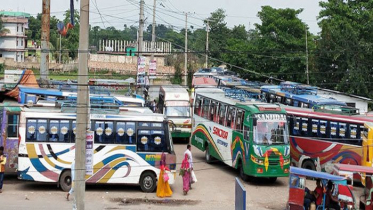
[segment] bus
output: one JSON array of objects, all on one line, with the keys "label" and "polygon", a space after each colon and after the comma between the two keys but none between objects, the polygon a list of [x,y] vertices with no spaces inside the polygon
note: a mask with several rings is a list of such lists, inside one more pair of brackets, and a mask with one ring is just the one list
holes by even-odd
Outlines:
[{"label": "bus", "polygon": [[361,164],[363,166],[373,167],[373,122],[365,122],[364,125],[365,128],[364,133],[362,137],[363,143],[362,141],[363,150],[363,154]]},{"label": "bus", "polygon": [[191,123],[191,110],[190,99],[188,91],[184,88],[180,86],[161,86],[159,93],[158,112],[163,114],[167,119],[172,121],[175,128],[172,132],[172,138],[189,138],[191,135],[192,124]]},{"label": "bus", "polygon": [[[148,114],[131,112],[118,115],[112,114],[99,114],[91,112],[90,117],[90,126],[94,134],[93,175],[86,175],[86,183],[138,184],[144,192],[153,192],[156,188],[157,178],[160,172],[161,154],[166,154],[166,166],[171,170],[167,172],[169,176],[169,183],[173,185],[176,175],[176,158],[169,130],[168,122],[161,114]],[[68,191],[71,187],[71,165],[75,155],[76,113],[64,113],[57,109],[31,107],[22,111],[20,117],[19,133],[20,139],[18,165],[18,178],[22,180],[56,183],[64,191]]]},{"label": "bus", "polygon": [[292,165],[308,169],[332,173],[333,169],[333,164],[338,163],[361,165],[363,154],[362,142],[364,134],[367,130],[363,124],[367,122],[373,122],[373,118],[363,115],[358,115],[348,116],[340,114],[320,112],[314,110],[294,107],[285,107],[287,114],[290,131],[290,138]]},{"label": "bus", "polygon": [[145,105],[145,99],[141,97],[142,98],[135,96],[122,96],[114,95],[114,97],[118,99],[118,100],[122,102],[123,106],[127,106],[140,107],[144,107]]},{"label": "bus", "polygon": [[269,104],[250,100],[246,101],[234,99],[230,97],[226,97],[224,91],[220,89],[213,91],[204,91],[204,89],[197,89],[195,99],[193,113],[193,131],[191,139],[192,144],[200,150],[205,152],[205,158],[207,163],[211,163],[214,159],[221,161],[227,165],[239,170],[240,177],[244,180],[248,180],[249,176],[258,177],[264,177],[268,178],[270,182],[275,182],[278,177],[284,177],[289,175],[290,159],[290,149],[288,131],[288,127],[286,121],[286,112],[279,105],[273,104]]},{"label": "bus", "polygon": [[266,85],[261,87],[261,91],[265,98],[268,103],[278,103],[290,106],[306,108],[311,108],[319,110],[332,110],[337,112],[339,111],[343,113],[344,110],[353,109],[356,114],[359,114],[358,109],[347,107],[347,103],[339,101],[333,98],[325,98],[317,95],[317,87],[307,85],[303,85],[298,83],[292,82],[281,82],[280,85]]}]

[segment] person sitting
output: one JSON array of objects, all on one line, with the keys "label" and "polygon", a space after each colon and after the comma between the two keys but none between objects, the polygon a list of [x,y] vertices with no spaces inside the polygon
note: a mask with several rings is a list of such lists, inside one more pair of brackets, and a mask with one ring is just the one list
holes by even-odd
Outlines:
[{"label": "person sitting", "polygon": [[338,197],[333,195],[334,186],[332,181],[329,180],[327,186],[326,196],[325,205],[326,209],[331,209],[340,210],[340,206],[339,204]]}]

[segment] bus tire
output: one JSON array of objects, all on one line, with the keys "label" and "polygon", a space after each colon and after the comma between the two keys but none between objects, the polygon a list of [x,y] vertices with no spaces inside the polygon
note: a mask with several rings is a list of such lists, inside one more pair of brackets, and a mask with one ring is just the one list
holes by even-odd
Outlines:
[{"label": "bus tire", "polygon": [[269,183],[275,183],[277,181],[277,177],[269,177],[268,180],[269,178]]},{"label": "bus tire", "polygon": [[249,176],[244,173],[244,170],[242,165],[240,162],[239,167],[239,175],[242,180],[246,182],[249,181]]},{"label": "bus tire", "polygon": [[212,157],[209,151],[209,147],[210,146],[206,145],[205,150],[205,159],[208,164],[211,164],[212,162]]},{"label": "bus tire", "polygon": [[302,164],[302,168],[311,170],[315,171],[316,169],[316,168],[312,160],[305,160]]},{"label": "bus tire", "polygon": [[67,170],[63,171],[61,176],[60,177],[59,181],[59,185],[64,192],[68,192],[71,188],[72,181],[71,172],[70,170]]},{"label": "bus tire", "polygon": [[148,171],[143,173],[140,179],[140,186],[142,191],[148,193],[154,192],[156,188],[157,184],[156,183],[156,178],[153,172]]}]

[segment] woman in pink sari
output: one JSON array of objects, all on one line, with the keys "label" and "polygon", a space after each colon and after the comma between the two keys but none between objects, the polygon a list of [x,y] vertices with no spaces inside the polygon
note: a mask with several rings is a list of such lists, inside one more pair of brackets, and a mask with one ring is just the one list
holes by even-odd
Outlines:
[{"label": "woman in pink sari", "polygon": [[188,162],[189,157],[186,153],[185,156],[182,162],[182,164],[180,170],[180,175],[182,176],[183,180],[183,190],[185,196],[188,193],[190,184],[190,169],[189,160]]}]

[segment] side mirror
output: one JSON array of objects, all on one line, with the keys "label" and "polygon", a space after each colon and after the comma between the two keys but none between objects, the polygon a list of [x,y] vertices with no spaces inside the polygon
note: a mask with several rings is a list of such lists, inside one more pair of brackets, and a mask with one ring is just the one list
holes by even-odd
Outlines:
[{"label": "side mirror", "polygon": [[176,127],[175,123],[171,120],[168,120],[169,127],[170,125],[172,130],[173,131],[174,131]]},{"label": "side mirror", "polygon": [[253,126],[257,126],[257,118],[253,118]]}]

